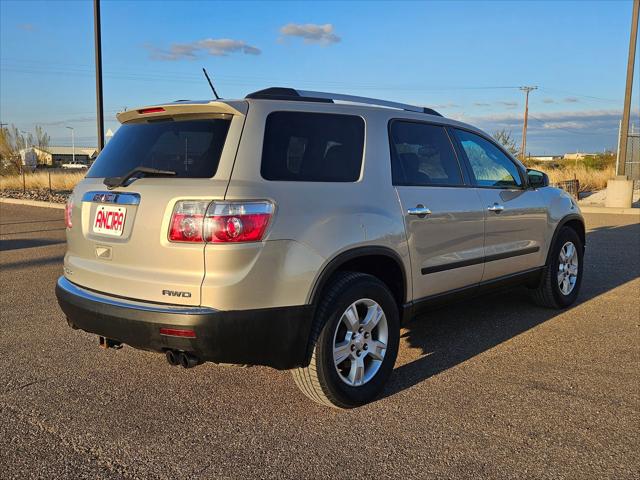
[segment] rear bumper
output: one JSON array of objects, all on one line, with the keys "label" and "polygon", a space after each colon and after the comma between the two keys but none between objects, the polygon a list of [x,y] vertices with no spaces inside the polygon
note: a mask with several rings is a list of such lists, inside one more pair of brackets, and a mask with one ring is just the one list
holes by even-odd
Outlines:
[{"label": "rear bumper", "polygon": [[[56,284],[56,295],[60,306],[72,326],[82,330],[122,342],[136,348],[160,352],[173,349],[192,353],[204,361],[260,365],[264,365],[279,369],[287,369],[303,366],[307,360],[307,350],[313,312],[311,305],[254,310],[230,311],[219,311],[211,308],[147,303],[113,297],[99,293],[78,286],[61,276]],[[160,335],[160,328],[192,329],[195,333],[195,339]]]}]

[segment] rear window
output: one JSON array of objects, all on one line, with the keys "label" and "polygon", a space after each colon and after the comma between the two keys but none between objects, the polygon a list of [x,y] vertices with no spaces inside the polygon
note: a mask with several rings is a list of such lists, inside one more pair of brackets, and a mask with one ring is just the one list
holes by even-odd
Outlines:
[{"label": "rear window", "polygon": [[268,180],[317,182],[354,182],[358,180],[361,168],[364,142],[364,122],[362,117],[333,114],[296,112],[273,112],[267,117],[265,129],[261,168],[261,176]]},{"label": "rear window", "polygon": [[393,185],[426,186],[458,186],[463,184],[461,171],[451,143],[446,132],[442,126],[404,121],[392,121],[390,129]]},{"label": "rear window", "polygon": [[162,121],[150,123],[135,123],[122,125],[100,154],[88,172],[87,177],[117,177],[125,174],[134,168],[141,166],[176,171],[176,177],[187,178],[209,178],[215,175],[230,124],[229,119],[208,119],[206,120]]}]

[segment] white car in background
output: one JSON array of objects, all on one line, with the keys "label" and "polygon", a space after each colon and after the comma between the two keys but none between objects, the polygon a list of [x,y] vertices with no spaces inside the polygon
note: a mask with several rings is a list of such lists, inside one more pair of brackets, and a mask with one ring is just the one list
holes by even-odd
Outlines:
[{"label": "white car in background", "polygon": [[81,163],[77,163],[70,162],[72,163],[66,163],[61,165],[61,168],[65,169],[86,170],[88,167],[88,165]]}]

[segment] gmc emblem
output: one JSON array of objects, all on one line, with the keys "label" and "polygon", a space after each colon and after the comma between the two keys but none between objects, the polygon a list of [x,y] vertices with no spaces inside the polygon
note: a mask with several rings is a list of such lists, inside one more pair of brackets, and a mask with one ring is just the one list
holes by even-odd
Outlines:
[{"label": "gmc emblem", "polygon": [[117,199],[118,195],[114,193],[96,193],[93,198],[93,202],[106,203],[115,203]]},{"label": "gmc emblem", "polygon": [[185,291],[163,290],[162,291],[162,295],[174,297],[190,298],[192,296],[191,292]]}]

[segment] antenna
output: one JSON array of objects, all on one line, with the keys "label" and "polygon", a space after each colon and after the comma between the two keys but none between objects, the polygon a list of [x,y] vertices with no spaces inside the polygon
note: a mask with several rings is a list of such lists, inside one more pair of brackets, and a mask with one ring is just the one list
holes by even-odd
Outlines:
[{"label": "antenna", "polygon": [[207,72],[205,68],[203,67],[202,69],[205,76],[212,90],[216,100],[220,99],[213,85]]}]

